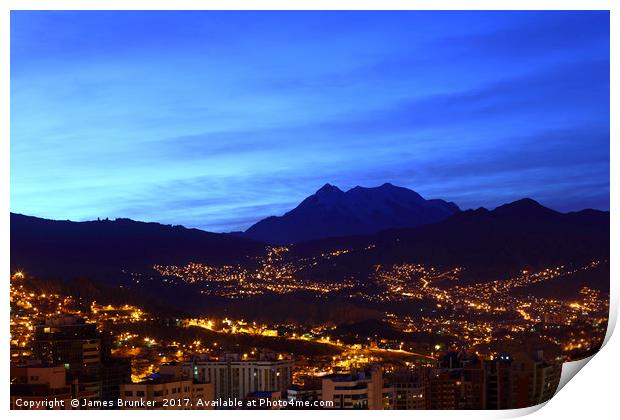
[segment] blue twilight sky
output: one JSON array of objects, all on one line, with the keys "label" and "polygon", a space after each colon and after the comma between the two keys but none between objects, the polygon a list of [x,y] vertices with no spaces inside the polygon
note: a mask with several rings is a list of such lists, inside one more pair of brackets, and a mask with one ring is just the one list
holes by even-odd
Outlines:
[{"label": "blue twilight sky", "polygon": [[48,218],[80,220],[123,217],[224,231],[245,229],[263,217],[281,214],[328,182],[343,189],[392,183],[414,189],[427,198],[454,200],[461,208],[492,207],[527,196],[563,212],[587,207],[609,209],[609,16],[607,12],[43,12],[18,11],[11,14],[11,211]]}]

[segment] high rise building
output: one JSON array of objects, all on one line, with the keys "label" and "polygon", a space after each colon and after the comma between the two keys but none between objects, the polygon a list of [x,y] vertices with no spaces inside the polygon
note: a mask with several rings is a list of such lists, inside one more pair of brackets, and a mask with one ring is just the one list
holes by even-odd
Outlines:
[{"label": "high rise building", "polygon": [[48,319],[44,324],[35,326],[34,339],[34,357],[52,363],[62,363],[69,371],[78,370],[82,372],[92,371],[96,372],[102,361],[103,336],[97,330],[96,325],[85,323],[83,319],[77,317],[68,316]]},{"label": "high rise building", "polygon": [[542,358],[542,353],[533,358],[523,353],[515,355],[511,365],[511,408],[521,408],[539,404],[548,400],[553,396],[558,385],[561,373],[561,364],[547,364]]},{"label": "high rise building", "polygon": [[374,409],[378,410],[383,409],[389,404],[389,396],[386,403],[384,400],[384,393],[385,389],[383,380],[382,369],[378,366],[374,366],[364,370],[358,371],[347,374],[334,374],[323,376],[321,392],[323,401],[328,401],[333,402],[332,409]]},{"label": "high rise building", "polygon": [[430,374],[427,382],[426,405],[426,409],[439,410],[448,410],[457,409],[459,400],[460,379],[460,372],[453,370],[447,370],[433,369]]},{"label": "high rise building", "polygon": [[438,366],[428,377],[428,400],[427,408],[448,409],[453,405],[451,387],[456,388],[455,408],[466,409],[506,409],[521,408],[536,405],[546,401],[552,397],[558,385],[561,373],[561,364],[546,362],[541,351],[534,354],[519,352],[514,354],[500,353],[487,360],[480,360],[475,356],[462,353],[451,352],[439,360]]},{"label": "high rise building", "polygon": [[399,410],[408,410],[425,409],[425,399],[426,389],[422,379],[418,373],[407,370],[393,372],[388,376],[387,381],[393,391],[393,395],[392,408]]},{"label": "high rise building", "polygon": [[292,382],[292,370],[294,362],[290,357],[266,352],[253,357],[247,355],[231,354],[226,354],[215,359],[209,358],[197,358],[191,362],[184,363],[185,371],[191,370],[191,376],[199,382],[207,382],[213,384],[215,398],[244,400],[249,394],[260,392],[279,392],[284,394]]},{"label": "high rise building", "polygon": [[11,383],[10,387],[11,409],[73,409],[70,403],[71,399],[92,400],[97,397],[96,393],[87,390],[76,380],[68,383],[67,372],[64,366],[42,364],[35,362],[21,364],[12,364],[10,369]]},{"label": "high rise building", "polygon": [[159,373],[151,375],[142,382],[121,384],[120,398],[124,401],[122,408],[129,409],[172,409],[176,410],[203,409],[213,409],[212,403],[214,397],[212,384],[198,382],[184,372],[183,366],[179,364],[163,365]]},{"label": "high rise building", "polygon": [[81,318],[72,315],[48,319],[44,324],[35,325],[33,352],[34,357],[45,363],[64,366],[71,381],[77,380],[85,389],[94,393],[102,400],[116,400],[119,396],[121,383],[130,381],[131,373],[131,365],[129,359],[111,358],[111,336],[107,333],[98,331],[95,324],[87,323]]}]

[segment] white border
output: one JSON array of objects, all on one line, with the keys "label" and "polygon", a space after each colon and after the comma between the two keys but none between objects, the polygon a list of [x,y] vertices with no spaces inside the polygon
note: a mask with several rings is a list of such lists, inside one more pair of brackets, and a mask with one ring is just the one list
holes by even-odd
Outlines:
[{"label": "white border", "polygon": [[[144,9],[167,10],[232,10],[236,9],[295,10],[343,10],[350,9],[383,10],[395,9],[404,10],[611,10],[611,116],[618,115],[618,88],[616,75],[620,73],[618,62],[619,19],[617,2],[610,0],[467,0],[437,0],[433,1],[407,0],[384,0],[380,2],[364,0],[306,0],[293,2],[278,0],[237,0],[224,2],[192,0],[5,0],[0,3],[0,83],[2,93],[0,107],[0,230],[1,243],[0,262],[4,279],[9,277],[9,195],[10,182],[9,109],[10,101],[9,38],[10,10],[135,10]],[[330,417],[354,416],[359,418],[380,416],[430,418],[470,418],[477,419],[514,417],[536,412],[534,417],[593,418],[605,418],[615,411],[616,392],[620,364],[615,355],[620,353],[618,339],[609,340],[617,320],[618,308],[618,289],[616,283],[619,272],[617,263],[619,228],[616,212],[620,207],[617,189],[619,172],[615,166],[620,152],[617,142],[619,136],[617,121],[612,118],[611,123],[611,170],[611,279],[611,308],[610,321],[604,349],[595,356],[578,381],[573,381],[548,403],[544,410],[537,411],[541,406],[518,410],[498,411],[443,411],[357,412],[320,411],[320,415]],[[5,362],[2,366],[5,379],[0,382],[5,407],[15,418],[46,416],[80,416],[79,412],[60,414],[56,412],[22,412],[9,410],[9,364]],[[254,417],[315,416],[315,411],[283,411],[279,412],[238,411],[234,412],[208,412],[208,416],[240,418],[250,415]],[[169,414],[163,411],[138,412],[122,411],[90,411],[87,416],[105,418],[111,415],[120,416],[163,418]],[[1,336],[8,337],[9,305],[5,305],[6,322],[0,322]],[[568,381],[566,375],[570,369],[574,374],[586,363],[576,363],[563,372],[563,386]],[[3,346],[4,361],[9,361],[9,346]],[[183,412],[190,416],[204,416],[204,412]],[[8,281],[4,292],[8,295]]]}]

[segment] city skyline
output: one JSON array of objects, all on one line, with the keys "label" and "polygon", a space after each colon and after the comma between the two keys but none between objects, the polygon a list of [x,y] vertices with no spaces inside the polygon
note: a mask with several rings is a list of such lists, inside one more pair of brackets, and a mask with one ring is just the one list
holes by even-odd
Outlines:
[{"label": "city skyline", "polygon": [[413,189],[426,197],[454,201],[462,208],[493,207],[528,196],[559,211],[609,208],[609,13],[603,12],[130,12],[13,12],[11,19],[11,211],[48,218],[79,220],[121,217],[196,227],[211,231],[243,230],[264,217],[283,214],[327,182],[346,190],[357,185],[374,186],[388,182]]}]

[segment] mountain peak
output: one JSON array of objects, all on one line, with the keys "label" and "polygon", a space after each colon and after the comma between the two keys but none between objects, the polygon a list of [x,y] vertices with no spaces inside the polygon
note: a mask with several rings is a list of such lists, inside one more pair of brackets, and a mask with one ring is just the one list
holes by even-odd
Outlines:
[{"label": "mountain peak", "polygon": [[298,206],[279,217],[271,217],[258,222],[246,231],[247,237],[275,244],[287,244],[329,237],[368,234],[388,229],[410,227],[439,222],[459,211],[458,206],[439,199],[427,200],[414,191],[388,183],[375,187],[356,187],[344,192],[337,187],[327,183],[314,194],[303,200]]},{"label": "mountain peak", "polygon": [[518,214],[522,216],[531,215],[556,214],[557,212],[544,206],[538,202],[530,198],[523,198],[510,203],[505,204],[498,207],[494,210],[494,213],[501,214]]},{"label": "mountain peak", "polygon": [[514,209],[518,210],[527,209],[541,209],[539,208],[547,209],[542,205],[533,199],[529,198],[524,198],[515,201],[498,206],[495,210],[509,210]]},{"label": "mountain peak", "polygon": [[520,199],[508,204],[509,205],[523,207],[543,207],[540,203],[533,199],[528,197],[527,197]]},{"label": "mountain peak", "polygon": [[316,191],[316,194],[325,193],[342,193],[343,191],[341,190],[336,186],[326,183],[326,184],[322,186],[319,190]]}]

